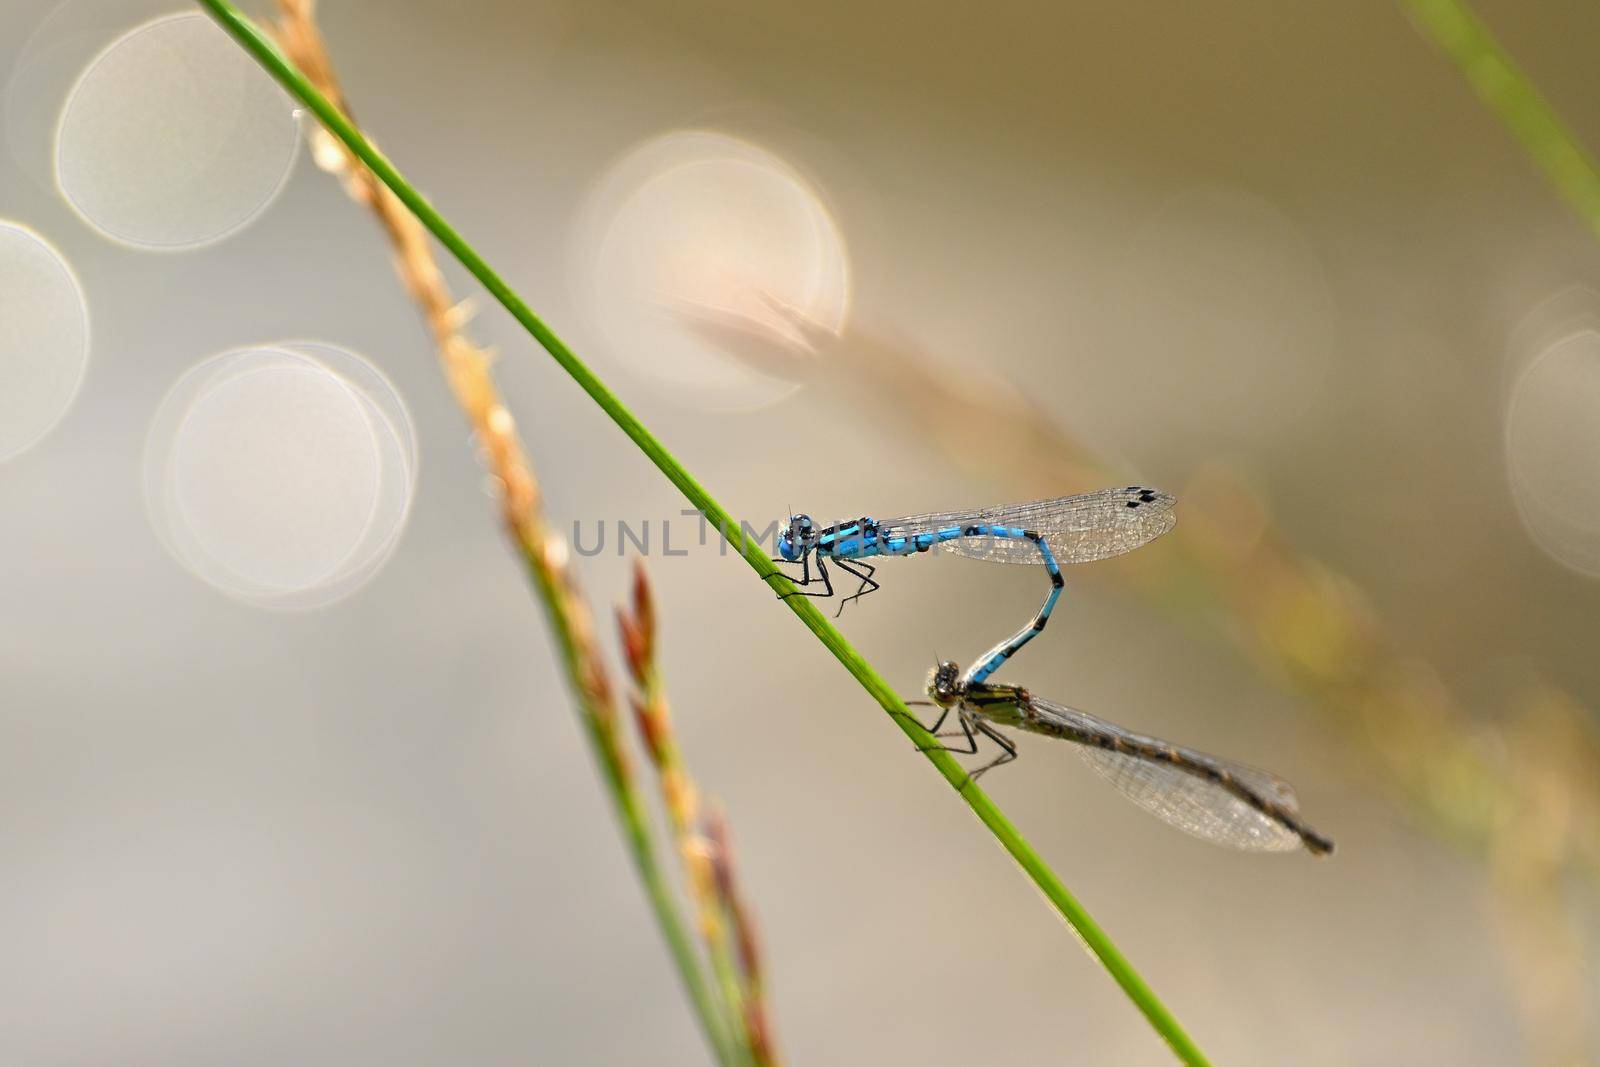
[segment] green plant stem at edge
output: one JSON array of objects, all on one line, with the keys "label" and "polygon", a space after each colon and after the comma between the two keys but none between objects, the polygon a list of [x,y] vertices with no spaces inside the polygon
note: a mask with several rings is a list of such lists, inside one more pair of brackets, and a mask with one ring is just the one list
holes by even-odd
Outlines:
[{"label": "green plant stem at edge", "polygon": [[[723,531],[758,576],[780,595],[795,588],[720,505],[454,229],[342,113],[327,100],[256,25],[227,0],[197,0],[241,45],[389,188],[453,256],[504,306],[707,520]],[[910,713],[903,701],[807,598],[790,596],[783,601],[875,700],[969,806],[1065,920],[1184,1064],[1205,1065],[1209,1062],[1159,998],[1013,824]]]},{"label": "green plant stem at edge", "polygon": [[1596,235],[1600,237],[1600,172],[1593,158],[1527,76],[1521,72],[1484,23],[1458,0],[1399,0],[1420,30],[1454,61],[1475,92],[1522,144],[1526,152]]}]

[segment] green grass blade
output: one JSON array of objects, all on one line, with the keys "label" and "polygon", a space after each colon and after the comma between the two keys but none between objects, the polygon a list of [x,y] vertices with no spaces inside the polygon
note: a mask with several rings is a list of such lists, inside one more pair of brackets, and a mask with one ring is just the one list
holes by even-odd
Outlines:
[{"label": "green grass blade", "polygon": [[1554,186],[1581,215],[1595,234],[1600,237],[1600,172],[1593,158],[1564,124],[1558,113],[1518,68],[1481,20],[1457,0],[1400,0],[1420,30],[1455,62],[1475,92],[1516,138]]},{"label": "green grass blade", "polygon": [[[198,0],[220,24],[362,161],[540,344],[698,510],[721,530],[759,577],[778,593],[793,591],[792,583],[774,567],[764,552],[617,397],[613,394],[375,147],[280,53],[275,44],[228,0]],[[875,700],[971,808],[1184,1063],[1203,1066],[1209,1062],[1158,997],[1013,824],[910,713],[903,701],[806,598],[790,597],[783,601]]]}]

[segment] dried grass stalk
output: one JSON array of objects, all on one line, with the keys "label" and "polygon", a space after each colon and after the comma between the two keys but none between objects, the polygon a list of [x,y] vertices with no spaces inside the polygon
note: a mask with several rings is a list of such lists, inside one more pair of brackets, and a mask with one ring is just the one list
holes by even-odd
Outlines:
[{"label": "dried grass stalk", "polygon": [[738,890],[726,818],[715,805],[703,806],[699,790],[682,759],[656,657],[656,615],[651,587],[643,565],[635,563],[632,603],[617,610],[618,628],[635,689],[630,698],[640,736],[657,774],[662,800],[677,846],[692,900],[698,911],[701,936],[729,1016],[737,1021],[741,1037],[756,1067],[775,1067],[781,1060],[774,1041],[764,994],[762,959],[754,921]]},{"label": "dried grass stalk", "polygon": [[[738,1063],[731,1028],[742,1025],[742,1017],[719,1012],[678,913],[678,905],[655,854],[644,805],[619,734],[617,706],[606,666],[596,643],[593,616],[580,589],[567,544],[544,519],[538,481],[493,375],[491,352],[475,344],[464,330],[470,314],[453,296],[434,257],[426,230],[400,200],[320,125],[312,132],[313,154],[318,166],[339,178],[348,196],[372,210],[392,243],[396,271],[432,333],[446,379],[473,432],[497,487],[502,521],[524,559],[552,625],[587,734],[613,798],[625,838],[709,1042],[723,1064]],[[314,16],[314,0],[279,0],[280,17],[272,31],[283,51],[346,116],[352,115]]]}]

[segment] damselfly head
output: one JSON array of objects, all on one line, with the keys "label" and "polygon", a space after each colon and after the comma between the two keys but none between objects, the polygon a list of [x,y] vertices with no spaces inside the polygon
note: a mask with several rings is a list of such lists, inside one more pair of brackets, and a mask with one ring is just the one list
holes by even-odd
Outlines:
[{"label": "damselfly head", "polygon": [[950,661],[943,661],[936,664],[928,676],[927,691],[930,698],[941,707],[950,707],[960,700],[959,680],[960,672],[958,665]]},{"label": "damselfly head", "polygon": [[795,514],[790,516],[786,531],[779,536],[777,544],[778,553],[784,560],[792,562],[800,560],[809,549],[814,529],[813,520],[806,514]]}]

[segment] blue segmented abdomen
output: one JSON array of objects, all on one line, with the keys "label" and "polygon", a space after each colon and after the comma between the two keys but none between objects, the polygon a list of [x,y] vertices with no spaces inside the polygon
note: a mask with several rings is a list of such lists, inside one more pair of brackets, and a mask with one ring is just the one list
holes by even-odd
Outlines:
[{"label": "blue segmented abdomen", "polygon": [[[1019,527],[1000,526],[984,523],[956,524],[906,535],[884,536],[874,524],[863,527],[856,524],[841,528],[835,536],[820,541],[818,547],[822,554],[838,558],[860,558],[870,556],[905,556],[929,551],[938,544],[966,537],[988,537],[1008,539],[1022,539],[1028,537],[1028,532]],[[1054,560],[1045,552],[1047,566],[1054,566]]]},{"label": "blue segmented abdomen", "polygon": [[[1045,539],[1038,535],[1019,530],[1017,534],[1033,541],[1050,576],[1051,588],[1043,605],[1032,621],[1011,637],[997,645],[972,665],[961,679],[965,684],[981,684],[1003,665],[1034,637],[1044,630],[1064,586],[1064,579],[1059,566]],[[998,536],[1012,536],[1008,533]]]},{"label": "blue segmented abdomen", "polygon": [[930,551],[938,544],[965,538],[990,538],[1004,540],[1030,540],[1039,552],[1040,559],[1055,580],[1059,580],[1060,568],[1043,537],[1020,527],[977,522],[947,525],[907,534],[886,535],[875,520],[863,519],[855,522],[841,524],[824,532],[816,541],[815,550],[819,555],[837,559],[857,559],[876,556],[904,556]]},{"label": "blue segmented abdomen", "polygon": [[1049,575],[1051,588],[1042,607],[1028,625],[990,650],[968,669],[963,680],[971,684],[981,684],[1045,628],[1064,585],[1064,577],[1055,556],[1043,535],[1021,527],[976,521],[952,522],[926,529],[888,535],[877,521],[869,517],[828,528],[816,539],[815,550],[819,556],[840,560],[859,559],[877,556],[904,556],[930,551],[938,544],[963,539],[1026,540],[1032,544]]}]

